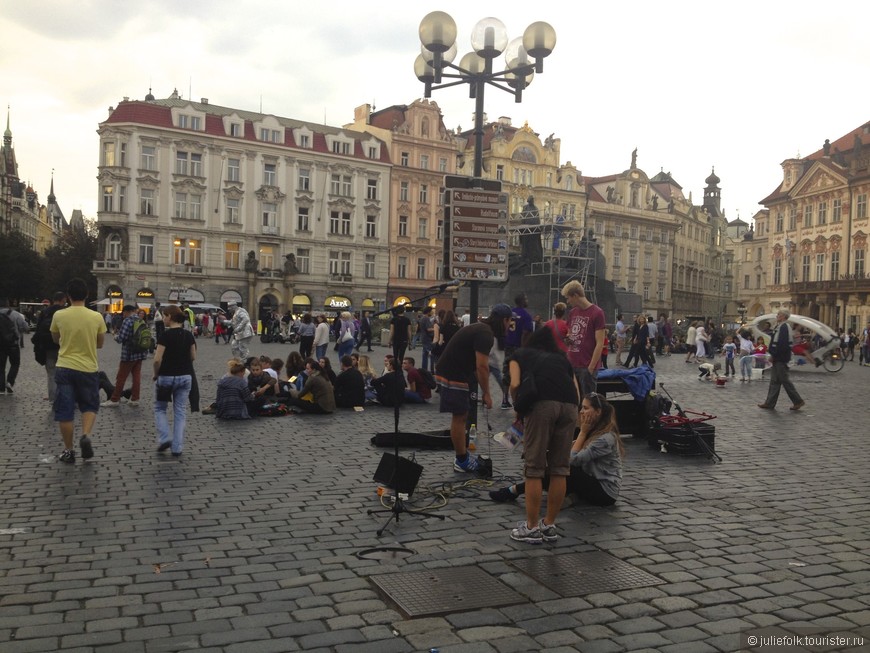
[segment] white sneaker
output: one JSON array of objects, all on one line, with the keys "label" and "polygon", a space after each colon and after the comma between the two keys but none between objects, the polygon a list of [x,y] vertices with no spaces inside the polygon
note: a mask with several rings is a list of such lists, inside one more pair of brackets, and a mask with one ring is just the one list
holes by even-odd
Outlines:
[{"label": "white sneaker", "polygon": [[118,402],[114,402],[110,400],[106,400],[99,405],[102,407],[117,407],[120,405],[120,401]]},{"label": "white sneaker", "polygon": [[137,400],[130,400],[126,402],[129,405],[135,407],[139,405],[139,401]]}]

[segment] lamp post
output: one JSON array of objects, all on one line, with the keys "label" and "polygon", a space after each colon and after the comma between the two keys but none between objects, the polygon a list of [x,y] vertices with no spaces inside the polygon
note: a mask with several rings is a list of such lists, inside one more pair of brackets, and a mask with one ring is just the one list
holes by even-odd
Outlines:
[{"label": "lamp post", "polygon": [[[430,98],[432,91],[465,84],[469,84],[469,97],[475,100],[473,177],[471,187],[482,188],[484,116],[484,90],[488,85],[514,95],[516,103],[521,103],[523,90],[530,84],[535,74],[543,72],[543,59],[552,53],[556,42],[556,31],[546,22],[534,22],[526,28],[522,36],[509,41],[505,26],[499,19],[490,17],[480,20],[472,30],[471,39],[472,50],[461,58],[459,65],[452,63],[457,54],[457,28],[454,19],[443,11],[434,11],[425,16],[419,26],[421,52],[414,64],[415,75],[425,86],[424,97]],[[479,310],[479,282],[472,280],[469,287],[470,314],[472,322],[476,322]],[[494,62],[503,52],[505,56],[504,70],[494,71]],[[476,401],[468,420],[476,422]],[[476,385],[469,390],[476,394]]]},{"label": "lamp post", "polygon": [[[471,35],[472,50],[463,56],[458,66],[452,63],[457,53],[456,39],[457,29],[454,19],[445,12],[435,11],[425,16],[420,24],[421,53],[414,63],[415,74],[425,85],[425,97],[430,98],[432,91],[465,84],[469,84],[469,96],[475,100],[473,183],[481,181],[483,164],[483,137],[484,91],[487,84],[514,95],[516,103],[522,102],[522,92],[531,82],[535,73],[543,73],[543,59],[551,53],[556,43],[555,30],[546,22],[535,22],[528,26],[522,36],[509,41],[504,24],[496,18],[484,18],[475,25]],[[470,312],[472,321],[476,321],[478,312],[478,281],[470,281]],[[504,52],[506,68],[494,73],[493,61]]]}]

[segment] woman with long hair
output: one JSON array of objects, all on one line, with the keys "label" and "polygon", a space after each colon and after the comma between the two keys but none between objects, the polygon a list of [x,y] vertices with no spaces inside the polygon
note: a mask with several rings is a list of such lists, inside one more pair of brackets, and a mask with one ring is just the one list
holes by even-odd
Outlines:
[{"label": "woman with long hair", "polygon": [[[187,317],[176,305],[169,305],[162,311],[165,328],[158,342],[153,361],[155,388],[155,399],[153,405],[159,453],[171,448],[172,455],[176,457],[181,456],[183,450],[187,412],[188,399],[192,388],[193,362],[196,357],[196,344],[193,335],[182,327]],[[173,402],[174,414],[172,433],[170,434],[167,408],[170,400]]]},{"label": "woman with long hair", "polygon": [[[570,473],[567,480],[567,493],[576,495],[583,502],[599,506],[612,506],[620,495],[624,449],[620,438],[613,406],[600,394],[590,393],[584,397],[580,411],[580,431],[571,448]],[[512,501],[525,492],[525,482],[490,492],[491,499],[499,502]],[[544,479],[544,488],[548,486],[548,478]]]}]

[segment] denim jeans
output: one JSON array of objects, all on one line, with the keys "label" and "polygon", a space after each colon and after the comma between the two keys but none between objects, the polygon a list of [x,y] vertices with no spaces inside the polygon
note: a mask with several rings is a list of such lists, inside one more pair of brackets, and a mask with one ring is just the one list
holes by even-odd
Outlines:
[{"label": "denim jeans", "polygon": [[[173,453],[181,453],[183,449],[187,412],[188,399],[192,384],[192,378],[189,374],[179,376],[159,376],[155,386],[154,414],[158,440],[158,444],[163,444],[171,441],[171,449]],[[172,437],[170,438],[167,409],[169,404],[168,399],[157,399],[162,395],[161,388],[165,392],[169,392],[172,399],[174,416]]]},{"label": "denim jeans", "polygon": [[425,341],[422,345],[423,354],[422,352],[422,360],[421,369],[432,371],[433,364],[432,355],[431,357],[432,344],[431,342],[427,343]]},{"label": "denim jeans", "polygon": [[322,358],[326,357],[327,348],[329,343],[321,345],[315,345],[315,359],[319,361]]}]

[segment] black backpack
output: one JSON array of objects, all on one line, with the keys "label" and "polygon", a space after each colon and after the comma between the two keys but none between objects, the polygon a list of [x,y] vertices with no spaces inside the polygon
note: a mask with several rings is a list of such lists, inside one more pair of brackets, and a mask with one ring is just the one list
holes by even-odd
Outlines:
[{"label": "black backpack", "polygon": [[430,389],[435,389],[437,385],[433,375],[429,370],[423,369],[418,369],[419,372],[423,380]]},{"label": "black backpack", "polygon": [[17,344],[19,338],[13,321],[11,317],[12,308],[7,308],[5,312],[0,311],[0,346],[5,347],[10,347]]}]

